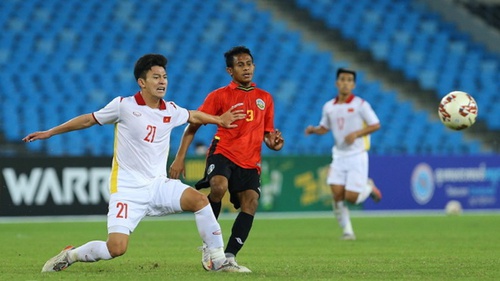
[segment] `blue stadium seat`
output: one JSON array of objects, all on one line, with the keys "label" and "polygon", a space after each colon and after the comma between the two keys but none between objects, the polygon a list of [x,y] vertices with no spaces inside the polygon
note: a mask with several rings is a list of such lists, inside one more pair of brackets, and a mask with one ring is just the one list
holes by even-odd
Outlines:
[{"label": "blue stadium seat", "polygon": [[[498,57],[488,54],[483,45],[472,42],[469,35],[461,33],[451,24],[444,22],[438,14],[428,11],[424,4],[413,1],[385,1],[375,0],[368,6],[363,2],[352,10],[353,15],[350,19],[358,21],[350,27],[340,27],[340,23],[332,24],[332,19],[321,13],[310,13],[315,17],[324,21],[327,26],[341,30],[346,38],[350,38],[357,42],[360,48],[370,50],[376,60],[387,62],[389,67],[403,72],[409,80],[417,80],[423,89],[436,91],[440,97],[451,91],[459,89],[476,95],[480,93],[495,93],[499,83],[498,75],[494,74],[498,63]],[[338,5],[345,5],[352,9],[348,0],[324,3],[300,3],[307,9],[311,9],[327,11]],[[480,107],[489,109],[489,97],[478,98]],[[484,118],[490,115],[478,115],[490,126],[500,118]],[[458,145],[458,150],[468,146],[463,139],[462,144]],[[387,24],[379,28],[383,21],[390,22],[392,29]],[[439,152],[439,149],[429,148],[430,153]],[[375,30],[378,34],[372,37],[371,29]],[[383,14],[385,19],[380,19],[377,14]],[[348,21],[340,21],[344,24]],[[384,31],[392,35],[384,34]],[[360,29],[357,24],[362,25]]]},{"label": "blue stadium seat", "polygon": [[[46,129],[77,115],[97,110],[116,96],[134,95],[138,88],[133,78],[132,67],[137,55],[149,52],[165,53],[169,59],[169,89],[166,97],[189,109],[197,108],[210,90],[226,85],[231,80],[224,70],[223,52],[231,45],[245,44],[253,50],[257,67],[255,82],[275,96],[277,125],[293,142],[285,147],[283,153],[329,153],[333,142],[329,137],[303,137],[304,126],[318,123],[322,104],[335,95],[334,78],[335,69],[349,64],[319,49],[316,42],[306,42],[301,34],[288,28],[287,23],[272,18],[269,12],[260,10],[255,3],[243,0],[229,1],[186,1],[90,0],[80,1],[0,1],[0,25],[5,27],[0,35],[0,99],[2,103],[1,131],[7,140],[18,141],[30,130]],[[310,1],[296,0],[297,6],[307,9],[312,16],[323,21],[328,27],[340,30],[345,37],[355,40],[359,48],[370,51],[376,59],[387,63],[389,67],[403,72],[409,80],[417,81],[423,89],[434,90],[441,96],[458,87],[481,95],[478,99],[481,110],[496,112],[491,105],[500,102],[496,96],[499,81],[497,57],[488,55],[483,46],[472,43],[470,37],[462,34],[452,25],[443,22],[438,15],[428,12],[424,6],[413,1],[369,0]],[[418,132],[428,128],[441,127],[438,121],[432,121],[421,112],[415,112],[412,104],[400,103],[396,98],[397,94],[383,90],[380,83],[368,81],[360,69],[356,93],[370,102],[380,116],[384,131],[374,135],[374,149],[380,153],[419,152],[441,153],[443,148],[422,146],[417,140],[425,139]],[[112,128],[92,128],[56,137],[31,149],[55,155],[108,155],[112,153]],[[33,103],[45,105],[20,110],[22,103],[13,84],[21,86],[24,92],[31,93]],[[463,149],[474,152],[480,147],[461,138],[452,154]],[[432,141],[445,140],[448,133],[435,129]],[[488,127],[500,128],[500,117],[487,119]],[[176,151],[180,135],[172,136],[172,150]],[[210,139],[214,131],[206,130],[200,134],[205,139]],[[7,69],[11,61],[21,62],[18,69]],[[147,18],[158,25],[150,26],[141,18]],[[289,59],[278,63],[276,54]],[[409,130],[408,123],[414,124],[420,130]],[[19,75],[20,71],[28,72],[25,79]],[[148,37],[143,35],[142,30],[148,30]],[[251,29],[251,33],[240,32]]]}]

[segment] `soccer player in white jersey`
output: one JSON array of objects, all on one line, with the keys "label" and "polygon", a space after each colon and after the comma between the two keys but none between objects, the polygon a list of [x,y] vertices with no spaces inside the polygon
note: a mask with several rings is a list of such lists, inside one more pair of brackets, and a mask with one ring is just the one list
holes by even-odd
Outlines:
[{"label": "soccer player in white jersey", "polygon": [[95,112],[81,115],[51,129],[32,133],[23,138],[24,142],[46,139],[58,134],[87,128],[94,125],[115,124],[114,153],[110,178],[110,198],[107,218],[108,236],[107,241],[91,241],[79,247],[68,246],[56,256],[48,260],[42,268],[42,272],[61,271],[76,262],[95,262],[101,260],[108,260],[122,255],[126,252],[130,235],[145,216],[160,216],[187,211],[194,212],[196,224],[201,238],[210,248],[212,267],[215,271],[232,272],[245,272],[244,267],[235,266],[227,262],[223,249],[224,244],[220,226],[213,213],[206,196],[176,179],[168,179],[166,169],[170,143],[170,135],[173,128],[187,123],[198,124],[215,124],[228,128],[236,127],[233,122],[247,117],[242,110],[234,107],[218,117],[194,110],[188,110],[163,99],[167,90],[168,82],[166,70],[167,60],[162,54],[146,54],[136,61],[133,74],[141,90],[134,95],[126,97],[117,97],[101,109]]},{"label": "soccer player in white jersey", "polygon": [[308,126],[305,130],[305,135],[314,134],[322,135],[331,130],[335,143],[332,149],[332,159],[327,180],[333,195],[333,204],[334,213],[343,231],[342,240],[355,240],[355,236],[351,222],[348,208],[345,201],[355,204],[363,203],[370,195],[377,203],[382,198],[381,193],[368,176],[368,152],[370,145],[370,134],[379,129],[380,125],[379,119],[368,102],[359,97],[355,96],[352,92],[355,87],[356,73],[351,70],[341,68],[337,71],[336,80],[336,86],[338,90],[338,95],[324,104],[322,111],[322,117],[318,126]]}]

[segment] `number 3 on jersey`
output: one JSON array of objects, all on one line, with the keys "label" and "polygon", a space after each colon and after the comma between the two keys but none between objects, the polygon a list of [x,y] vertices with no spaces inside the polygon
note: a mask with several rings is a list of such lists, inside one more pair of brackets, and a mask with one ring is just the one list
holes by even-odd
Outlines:
[{"label": "number 3 on jersey", "polygon": [[247,118],[245,120],[248,122],[250,122],[254,120],[254,111],[250,109],[251,110],[247,110]]}]

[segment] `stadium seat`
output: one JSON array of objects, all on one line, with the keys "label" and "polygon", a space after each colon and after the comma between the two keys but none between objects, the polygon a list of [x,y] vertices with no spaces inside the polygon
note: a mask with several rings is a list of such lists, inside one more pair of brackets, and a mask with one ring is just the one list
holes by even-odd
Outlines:
[{"label": "stadium seat", "polygon": [[[452,25],[443,21],[438,14],[431,12],[421,3],[413,1],[400,1],[387,3],[387,1],[376,0],[366,7],[364,1],[353,10],[348,11],[353,13],[351,19],[358,22],[346,28],[347,21],[335,22],[328,14],[320,13],[310,13],[316,18],[324,21],[326,25],[342,32],[346,38],[354,40],[360,49],[368,49],[376,60],[386,62],[388,66],[394,70],[402,71],[408,79],[418,81],[421,87],[426,90],[435,90],[439,98],[452,90],[460,89],[471,93],[496,92],[490,85],[499,84],[498,79],[493,78],[498,62],[498,57],[489,55],[483,45],[472,42],[470,36],[460,32]],[[300,5],[310,10],[327,11],[339,5],[351,6],[346,0],[342,1],[316,3],[301,1]],[[492,119],[489,115],[481,115],[477,118],[484,120],[490,128],[500,120],[500,114],[496,113],[499,118]],[[478,104],[480,108],[489,108],[488,98],[478,98]],[[467,147],[468,143],[462,139],[459,149]],[[384,27],[377,28],[383,21],[390,22],[391,29],[386,22]],[[429,148],[430,153],[439,152],[439,149]],[[377,31],[375,36],[370,34]],[[382,19],[377,16],[383,14]],[[475,149],[466,149],[472,151]]]},{"label": "stadium seat", "polygon": [[[98,110],[114,97],[132,95],[139,89],[133,78],[132,67],[137,55],[149,52],[165,53],[169,59],[169,87],[166,99],[173,100],[181,106],[191,109],[198,108],[209,91],[227,84],[231,80],[224,70],[223,52],[230,46],[243,43],[252,49],[257,67],[255,78],[257,84],[275,96],[276,122],[287,138],[294,139],[283,150],[284,154],[329,153],[334,140],[329,137],[302,137],[305,126],[319,123],[322,104],[335,95],[334,78],[335,69],[351,64],[319,49],[317,42],[309,42],[299,32],[291,30],[284,21],[273,19],[270,13],[262,10],[254,3],[245,0],[183,1],[109,1],[90,0],[83,1],[4,1],[0,3],[3,16],[0,23],[4,28],[0,36],[0,97],[2,103],[1,131],[8,141],[19,141],[28,131],[48,128],[77,115]],[[357,43],[359,48],[371,52],[375,59],[405,74],[408,80],[417,81],[423,89],[434,90],[441,96],[457,87],[483,93],[478,100],[480,107],[493,112],[499,117],[487,121],[489,128],[500,128],[500,114],[490,105],[499,101],[497,97],[499,59],[488,55],[482,46],[471,43],[469,36],[464,35],[419,4],[412,1],[370,0],[309,1],[296,0],[295,4]],[[423,148],[421,130],[439,125],[421,112],[416,112],[412,105],[398,101],[396,93],[384,90],[380,83],[368,81],[364,73],[359,71],[357,93],[372,104],[383,124],[383,133],[374,133],[373,149],[380,153],[414,153],[425,150],[440,153],[439,147]],[[111,128],[91,128],[41,142],[29,149],[55,156],[110,155],[113,135]],[[21,97],[11,94],[17,91],[14,85],[21,85],[23,92],[30,93],[33,103],[44,105],[24,108]],[[456,148],[475,152],[480,147],[461,138]],[[207,126],[200,136],[208,141],[215,131]],[[177,150],[180,134],[172,136],[172,151]],[[419,120],[418,130],[408,130],[407,123]],[[446,132],[435,131],[437,140],[446,139]],[[149,26],[142,18],[152,19],[157,25]],[[289,59],[278,63],[276,54]],[[26,71],[28,79],[17,74]],[[148,29],[148,38],[141,33]],[[19,64],[8,64],[12,61],[24,62]],[[264,154],[272,152],[264,148]],[[250,33],[240,32],[251,29]]]}]

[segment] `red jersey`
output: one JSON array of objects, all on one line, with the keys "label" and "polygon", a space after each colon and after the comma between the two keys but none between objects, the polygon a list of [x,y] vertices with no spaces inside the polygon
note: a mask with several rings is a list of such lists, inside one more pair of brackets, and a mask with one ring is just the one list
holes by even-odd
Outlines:
[{"label": "red jersey", "polygon": [[253,82],[249,88],[243,88],[233,81],[228,85],[215,90],[210,93],[198,110],[213,115],[221,115],[235,105],[242,104],[236,109],[243,109],[248,117],[234,122],[238,127],[232,129],[228,129],[218,126],[214,139],[209,150],[211,154],[221,154],[242,168],[252,169],[256,168],[260,171],[262,144],[265,132],[270,132],[274,130],[274,105],[272,96],[267,92],[261,89],[256,88]]}]

